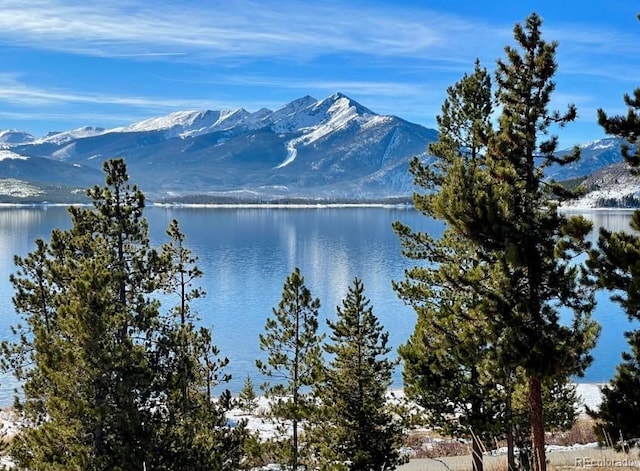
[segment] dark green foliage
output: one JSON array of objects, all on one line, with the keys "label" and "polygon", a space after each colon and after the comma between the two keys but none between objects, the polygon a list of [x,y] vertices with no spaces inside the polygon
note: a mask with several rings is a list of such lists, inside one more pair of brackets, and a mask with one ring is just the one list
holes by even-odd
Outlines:
[{"label": "dark green foliage", "polygon": [[[237,458],[233,453],[236,441],[242,439],[242,426],[233,432],[226,428],[223,408],[211,402],[205,386],[215,383],[220,364],[210,361],[218,355],[208,330],[195,330],[188,302],[200,296],[199,290],[191,290],[190,283],[200,275],[188,251],[181,245],[184,238],[175,222],[170,229],[171,242],[160,253],[150,247],[144,217],[144,194],[130,185],[123,160],[105,162],[106,186],[93,188],[87,192],[95,208],[71,207],[72,228],[66,231],[53,230],[50,242],[36,241],[36,250],[24,258],[16,257],[17,273],[10,277],[16,291],[13,302],[26,323],[16,329],[20,334],[20,342],[3,345],[7,364],[24,384],[24,400],[17,402],[29,424],[13,441],[11,453],[19,469],[167,469],[223,469]],[[163,314],[156,295],[162,291],[176,293],[180,300],[178,308]]]},{"label": "dark green foliage", "polygon": [[624,138],[626,142],[622,146],[622,153],[624,160],[628,162],[633,168],[635,173],[640,165],[640,146],[635,145],[640,138],[640,88],[636,88],[633,92],[633,96],[627,93],[623,98],[624,102],[627,107],[627,112],[626,116],[622,115],[610,116],[602,109],[598,109],[598,122],[604,129],[606,134]]},{"label": "dark green foliage", "polygon": [[248,413],[253,413],[257,407],[258,403],[258,398],[255,391],[254,384],[250,375],[247,375],[241,391],[240,392],[239,397],[240,405],[243,410]]},{"label": "dark green foliage", "polygon": [[[635,211],[632,216],[630,226],[631,231],[612,232],[601,228],[598,242],[598,251],[592,251],[589,263],[598,276],[599,285],[613,292],[612,299],[620,304],[630,319],[636,320],[640,319],[640,239],[636,231],[640,230],[640,211]],[[640,360],[640,330],[625,333],[631,350],[622,354],[623,362],[618,366],[615,377],[603,391],[603,402],[598,412],[591,411],[592,416],[600,420],[595,430],[605,441],[640,437],[640,402],[640,369],[638,364]],[[640,133],[640,87],[634,91],[633,97],[625,95],[624,100],[628,108],[627,116],[608,116],[602,109],[598,110],[599,123],[608,134],[624,138],[629,144],[637,144]],[[635,152],[628,146],[623,146],[623,157],[632,167],[632,171],[637,172],[640,165],[640,146],[635,146]]]},{"label": "dark green foliage", "polygon": [[155,369],[157,387],[162,393],[160,407],[163,411],[158,424],[157,448],[148,469],[191,469],[224,470],[237,466],[242,456],[243,441],[246,435],[243,422],[239,424],[232,430],[228,428],[225,413],[230,407],[230,394],[227,390],[216,400],[213,396],[213,389],[231,378],[222,371],[228,362],[213,344],[210,330],[196,326],[197,314],[190,308],[190,302],[203,297],[205,293],[193,285],[203,274],[196,265],[197,259],[184,244],[185,238],[176,220],[172,220],[167,231],[170,241],[162,247],[161,258],[167,270],[162,274],[164,292],[176,299],[178,304],[160,318],[156,340],[155,353],[159,361]]},{"label": "dark green foliage", "polygon": [[[555,55],[557,44],[542,40],[540,16],[533,14],[527,18],[525,26],[516,25],[513,32],[519,48],[505,47],[506,60],[499,60],[496,75],[497,99],[502,108],[498,130],[488,145],[486,164],[488,180],[479,180],[476,188],[480,197],[452,218],[463,233],[483,249],[496,252],[505,275],[501,298],[497,304],[500,321],[494,327],[510,326],[504,347],[510,361],[523,368],[528,381],[534,469],[545,470],[543,406],[543,383],[552,378],[565,378],[582,372],[591,359],[588,353],[593,346],[598,330],[590,315],[594,304],[593,293],[587,289],[581,267],[571,263],[574,257],[589,248],[584,236],[592,229],[584,218],[566,219],[558,213],[555,203],[573,195],[559,185],[544,181],[544,168],[553,163],[566,165],[580,158],[577,150],[560,158],[556,157],[557,137],[548,135],[550,124],[564,125],[576,119],[576,109],[570,105],[565,113],[550,112],[548,108],[555,85],[552,78],[556,71]],[[560,322],[559,306],[567,306],[575,316],[569,325]]]},{"label": "dark green foliage", "polygon": [[[155,275],[157,256],[149,247],[146,235],[146,224],[141,218],[145,200],[138,190],[127,185],[124,165],[120,160],[106,164],[107,186],[103,189],[96,187],[87,192],[95,202],[95,211],[84,208],[69,208],[74,228],[68,231],[53,230],[50,243],[38,241],[37,250],[25,259],[15,258],[20,271],[11,279],[16,289],[15,306],[27,321],[27,329],[18,350],[18,375],[25,383],[24,414],[39,427],[26,429],[15,441],[12,453],[20,466],[31,468],[54,462],[62,470],[77,462],[96,469],[139,467],[150,457],[144,452],[150,447],[151,435],[146,426],[153,421],[150,406],[153,379],[144,344],[135,340],[134,333],[144,332],[158,311],[158,304],[148,299],[159,279]],[[35,368],[20,368],[35,363]]]},{"label": "dark green foliage", "polygon": [[[416,183],[432,193],[415,196],[416,206],[428,215],[445,220],[448,230],[437,244],[426,234],[414,234],[407,228],[396,224],[409,256],[435,264],[433,269],[419,269],[408,272],[408,284],[400,285],[400,293],[425,315],[421,337],[412,338],[414,344],[443,334],[433,328],[445,325],[449,339],[466,338],[468,351],[446,350],[444,358],[450,355],[464,367],[468,379],[493,371],[497,381],[509,380],[518,368],[523,371],[527,385],[535,470],[545,470],[543,386],[553,380],[563,384],[572,375],[580,375],[591,360],[588,354],[598,334],[598,326],[589,318],[594,305],[593,292],[586,283],[587,273],[573,259],[590,248],[585,237],[591,229],[590,223],[581,217],[565,218],[557,212],[557,203],[575,194],[560,185],[544,180],[544,169],[551,164],[567,165],[580,157],[578,151],[561,157],[555,156],[557,137],[548,135],[551,123],[562,126],[576,118],[576,109],[571,105],[565,114],[548,111],[554,85],[556,43],[542,41],[540,16],[531,14],[524,25],[517,24],[513,31],[518,47],[505,47],[506,59],[497,61],[495,98],[501,113],[497,130],[492,129],[488,112],[491,104],[487,74],[478,68],[470,80],[466,77],[455,87],[443,109],[441,139],[431,149],[440,163],[435,172],[414,159],[411,167]],[[478,351],[480,372],[462,361],[484,345],[464,332],[464,322],[481,330],[485,348]],[[560,321],[560,307],[565,307],[574,314],[568,325]]]},{"label": "dark green foliage", "polygon": [[332,357],[323,381],[316,386],[316,396],[321,404],[318,413],[317,427],[313,432],[321,461],[324,465],[342,463],[350,470],[370,471],[395,469],[403,460],[399,453],[403,435],[401,421],[392,414],[387,403],[386,394],[395,364],[385,356],[392,350],[387,346],[388,334],[384,331],[365,296],[363,283],[356,278],[346,297],[337,309],[337,321],[327,321],[330,329],[330,342],[323,347]]},{"label": "dark green foliage", "polygon": [[[397,222],[394,226],[401,238],[405,255],[411,259],[428,261],[428,266],[406,269],[404,281],[394,283],[394,287],[400,297],[414,308],[418,316],[415,330],[408,342],[398,350],[404,361],[405,394],[424,408],[429,425],[445,434],[474,440],[474,470],[482,469],[482,441],[491,442],[493,437],[502,435],[509,422],[509,408],[504,406],[513,387],[510,383],[510,365],[499,366],[494,348],[501,341],[491,334],[488,323],[493,309],[482,297],[492,289],[487,281],[498,276],[500,271],[493,267],[491,253],[482,253],[455,228],[449,227],[438,241],[427,234],[414,232]],[[483,168],[482,155],[486,150],[487,141],[493,133],[490,120],[492,112],[491,82],[487,72],[476,62],[474,73],[463,77],[459,82],[449,88],[438,121],[441,130],[439,141],[429,147],[436,160],[435,171],[414,159],[411,169],[418,184],[434,192],[415,195],[415,206],[427,216],[444,220],[456,210],[454,200],[467,191],[463,198],[473,200],[474,181],[482,177]]]},{"label": "dark green foliage", "polygon": [[300,269],[296,268],[287,278],[283,289],[282,298],[277,308],[273,308],[273,317],[268,319],[265,326],[265,333],[260,335],[260,348],[267,353],[266,363],[258,360],[256,364],[261,373],[273,379],[275,382],[266,382],[261,386],[267,398],[271,401],[270,414],[280,425],[283,432],[288,424],[291,424],[292,434],[289,449],[283,450],[282,464],[295,468],[304,461],[304,450],[300,450],[299,425],[309,417],[314,407],[309,388],[320,380],[322,369],[321,343],[323,337],[318,334],[318,310],[320,306],[320,300],[312,298],[311,292],[305,285]]},{"label": "dark green foliage", "polygon": [[606,386],[602,390],[602,404],[598,410],[589,410],[589,415],[597,420],[594,430],[602,443],[609,444],[640,437],[640,423],[639,419],[640,397],[640,329],[625,333],[630,347],[630,352],[623,352],[622,357],[624,361],[617,366],[615,378]]}]

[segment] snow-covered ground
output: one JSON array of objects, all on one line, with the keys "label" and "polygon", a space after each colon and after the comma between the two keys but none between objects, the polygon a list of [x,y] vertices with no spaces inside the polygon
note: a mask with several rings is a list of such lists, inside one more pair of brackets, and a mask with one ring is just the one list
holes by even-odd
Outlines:
[{"label": "snow-covered ground", "polygon": [[576,386],[576,391],[581,402],[578,406],[580,412],[585,413],[585,406],[592,410],[598,410],[602,402],[601,388],[606,384],[586,383],[578,383]]},{"label": "snow-covered ground", "polygon": [[[236,423],[246,419],[248,430],[259,433],[262,439],[274,438],[279,435],[275,425],[266,416],[269,406],[268,400],[263,397],[257,397],[255,406],[250,413],[239,408],[232,410],[228,415],[229,423]],[[601,405],[601,397],[600,390],[603,384],[577,384],[577,392],[580,399],[578,406],[580,411],[584,412],[584,405],[595,410]],[[8,437],[15,435],[19,429],[20,423],[19,419],[10,408],[0,409],[1,433]],[[388,397],[390,401],[401,401],[405,398],[402,390],[389,391]],[[572,447],[553,447],[553,451],[575,450],[579,447],[595,446],[591,445],[576,445]],[[9,458],[0,458],[0,466],[11,464]],[[280,469],[264,467],[260,469]]]},{"label": "snow-covered ground", "polygon": [[[238,422],[242,420],[246,420],[248,429],[253,432],[258,432],[262,439],[272,438],[278,435],[273,423],[265,416],[269,408],[269,401],[263,397],[258,397],[256,406],[251,413],[239,408],[232,410],[228,415],[228,419],[232,422]],[[577,406],[578,410],[582,415],[586,411],[585,406],[593,410],[597,410],[602,402],[601,391],[603,384],[587,383],[576,384],[576,390],[579,400]],[[396,403],[404,401],[404,394],[402,390],[394,390],[388,392],[388,400]]]}]

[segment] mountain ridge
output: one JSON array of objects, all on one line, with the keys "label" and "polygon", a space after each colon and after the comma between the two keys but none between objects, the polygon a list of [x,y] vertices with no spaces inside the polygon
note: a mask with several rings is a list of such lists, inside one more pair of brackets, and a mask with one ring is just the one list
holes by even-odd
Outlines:
[{"label": "mountain ridge", "polygon": [[[0,158],[0,179],[19,179],[31,185],[44,184],[66,188],[75,196],[81,186],[101,184],[101,165],[104,160],[120,157],[125,158],[131,179],[153,200],[177,199],[194,195],[217,197],[241,194],[261,201],[278,198],[342,199],[359,200],[409,197],[415,187],[408,169],[410,159],[416,156],[428,163],[433,159],[427,152],[428,144],[438,139],[436,131],[392,115],[379,115],[341,92],[319,100],[307,94],[274,110],[263,108],[254,112],[245,109],[180,111],[110,129],[87,126],[38,138],[16,130],[0,131],[0,148],[23,157]],[[585,177],[611,164],[620,162],[620,140],[609,138],[581,145],[583,158],[567,168],[549,168],[547,177],[558,180]],[[49,163],[50,172],[41,171]]]}]

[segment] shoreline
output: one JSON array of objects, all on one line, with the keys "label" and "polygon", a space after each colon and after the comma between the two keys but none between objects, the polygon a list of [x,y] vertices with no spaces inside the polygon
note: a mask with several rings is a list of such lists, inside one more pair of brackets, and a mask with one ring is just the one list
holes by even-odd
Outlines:
[{"label": "shoreline", "polygon": [[305,209],[366,208],[414,209],[412,204],[396,203],[366,203],[361,203],[266,203],[166,203],[151,203],[150,206],[164,208],[200,208],[223,209],[227,208],[234,209]]},{"label": "shoreline", "polygon": [[[318,209],[361,208],[408,209],[415,209],[413,203],[409,202],[368,202],[364,200],[360,202],[335,203],[327,202],[289,203],[260,203],[256,202],[220,203],[204,203],[154,202],[150,200],[146,202],[148,207],[170,208],[235,209]],[[92,203],[52,202],[42,201],[44,202],[0,202],[0,208],[37,208],[58,207],[83,206],[91,207]],[[616,207],[567,206],[566,206],[561,206],[557,209],[561,213],[582,213],[611,211],[622,212],[632,212],[640,210],[640,208]]]}]

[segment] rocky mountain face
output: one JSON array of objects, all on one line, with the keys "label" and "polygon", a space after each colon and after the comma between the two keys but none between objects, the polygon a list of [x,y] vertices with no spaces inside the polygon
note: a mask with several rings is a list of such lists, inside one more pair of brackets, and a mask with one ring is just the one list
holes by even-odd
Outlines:
[{"label": "rocky mountain face", "polygon": [[[71,187],[102,182],[96,175],[105,159],[122,157],[126,160],[131,178],[152,199],[198,194],[238,196],[248,199],[261,199],[277,197],[346,198],[354,199],[391,197],[411,194],[412,180],[408,172],[408,161],[417,154],[425,158],[428,144],[437,139],[437,132],[392,116],[380,116],[341,93],[321,100],[306,96],[296,100],[275,111],[264,109],[251,113],[243,109],[228,111],[198,111],[180,112],[115,129],[83,128],[36,138],[26,135],[21,141],[18,136],[1,141],[4,148],[23,159],[0,159],[0,178],[22,178],[31,183],[52,182]],[[44,160],[52,165],[47,174],[16,169]]]},{"label": "rocky mountain face", "polygon": [[[103,182],[101,167],[104,160],[121,156],[126,160],[131,178],[152,200],[177,199],[196,195],[257,201],[281,198],[300,198],[365,200],[409,196],[414,188],[408,170],[409,160],[416,155],[428,162],[427,146],[437,139],[437,132],[393,116],[378,115],[345,95],[338,93],[319,101],[306,95],[274,111],[266,109],[250,112],[243,109],[220,111],[203,110],[178,112],[113,129],[86,127],[63,132],[56,132],[40,138],[18,131],[0,131],[0,201],[7,201],[6,182],[15,189],[22,181],[26,187],[37,189],[29,193],[34,200],[64,200],[76,200],[82,188]],[[620,139],[604,139],[581,146],[582,159],[570,167],[548,169],[548,176],[557,180],[588,176],[620,161]],[[13,195],[8,200],[17,201],[24,197]]]}]

